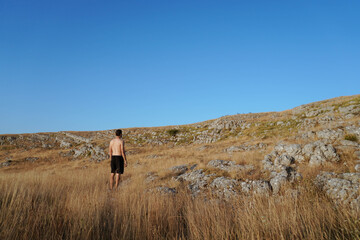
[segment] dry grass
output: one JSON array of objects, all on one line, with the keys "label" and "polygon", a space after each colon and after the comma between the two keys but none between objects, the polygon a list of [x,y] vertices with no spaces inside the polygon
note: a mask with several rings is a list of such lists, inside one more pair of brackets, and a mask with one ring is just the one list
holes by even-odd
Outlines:
[{"label": "dry grass", "polygon": [[281,197],[252,197],[244,196],[224,202],[213,199],[191,198],[183,188],[175,197],[146,192],[142,179],[134,174],[131,169],[117,192],[107,192],[107,168],[102,166],[85,170],[31,171],[21,174],[2,174],[0,178],[0,239],[356,239],[360,237],[359,213],[352,211],[344,206],[336,206],[324,196],[316,191],[310,183],[304,182],[302,188],[306,190],[299,198],[295,199],[285,195]]}]

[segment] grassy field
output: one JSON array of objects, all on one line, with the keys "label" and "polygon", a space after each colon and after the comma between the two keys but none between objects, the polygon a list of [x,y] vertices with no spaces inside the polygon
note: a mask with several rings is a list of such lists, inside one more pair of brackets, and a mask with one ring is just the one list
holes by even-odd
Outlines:
[{"label": "grassy field", "polygon": [[141,178],[133,174],[137,171],[132,170],[131,182],[129,176],[125,177],[118,190],[111,192],[107,191],[108,169],[104,166],[83,170],[75,170],[29,171],[25,173],[14,173],[2,174],[0,178],[0,239],[360,239],[360,215],[344,206],[336,206],[308,182],[304,182],[298,186],[307,189],[300,197],[293,197],[285,194],[281,197],[272,197],[258,196],[252,197],[244,196],[224,202],[209,198],[191,198],[184,188],[178,187],[179,193],[175,196],[169,196],[150,192],[146,190]]}]

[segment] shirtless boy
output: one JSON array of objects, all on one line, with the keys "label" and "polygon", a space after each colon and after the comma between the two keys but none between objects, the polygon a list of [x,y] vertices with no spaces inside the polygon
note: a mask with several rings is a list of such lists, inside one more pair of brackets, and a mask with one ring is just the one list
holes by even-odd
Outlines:
[{"label": "shirtless boy", "polygon": [[122,138],[122,130],[118,129],[115,133],[116,137],[112,140],[110,142],[109,148],[109,152],[111,163],[110,187],[110,190],[114,189],[113,188],[114,176],[116,177],[115,180],[115,188],[117,189],[119,182],[120,176],[124,171],[124,167],[127,167],[127,161],[125,153],[124,141]]}]

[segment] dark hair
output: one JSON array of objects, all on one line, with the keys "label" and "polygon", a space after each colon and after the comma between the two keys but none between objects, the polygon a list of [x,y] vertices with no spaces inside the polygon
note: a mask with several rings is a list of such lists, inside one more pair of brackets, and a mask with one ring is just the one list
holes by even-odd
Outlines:
[{"label": "dark hair", "polygon": [[116,129],[115,135],[118,136],[122,136],[122,131],[123,130],[119,129],[117,131]]}]

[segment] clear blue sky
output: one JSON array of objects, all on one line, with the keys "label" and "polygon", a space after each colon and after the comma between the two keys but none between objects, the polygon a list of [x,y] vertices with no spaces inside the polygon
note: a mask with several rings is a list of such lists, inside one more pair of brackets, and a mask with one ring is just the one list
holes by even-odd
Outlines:
[{"label": "clear blue sky", "polygon": [[198,0],[104,1],[87,0],[37,1],[0,0],[0,133],[16,133],[73,130],[101,130],[119,128],[172,125],[192,123],[238,113],[273,111],[285,110],[302,104],[334,97],[360,93],[360,1],[287,1],[202,1]]}]

